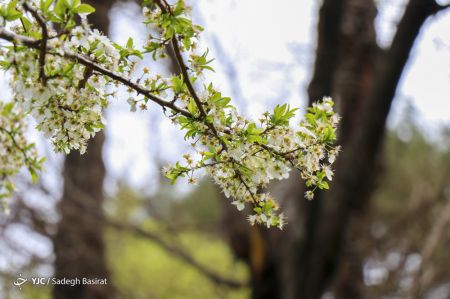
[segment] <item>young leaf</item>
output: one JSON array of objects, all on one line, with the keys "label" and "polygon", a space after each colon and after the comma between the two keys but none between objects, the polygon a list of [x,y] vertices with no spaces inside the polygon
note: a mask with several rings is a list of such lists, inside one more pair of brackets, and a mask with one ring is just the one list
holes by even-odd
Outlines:
[{"label": "young leaf", "polygon": [[50,7],[53,2],[53,0],[41,0],[40,2],[40,6],[41,10],[45,13],[48,11]]},{"label": "young leaf", "polygon": [[30,30],[32,26],[32,24],[27,18],[22,16],[20,19],[26,33],[27,31],[27,34]]},{"label": "young leaf", "polygon": [[90,14],[94,12],[95,12],[95,8],[87,4],[82,4],[72,10],[74,11],[73,12],[80,14]]},{"label": "young leaf", "polygon": [[130,37],[127,42],[126,44],[126,48],[129,49],[133,49],[133,39]]},{"label": "young leaf", "polygon": [[191,98],[187,107],[189,112],[193,115],[195,115],[196,111],[197,111],[197,107],[194,100]]},{"label": "young leaf", "polygon": [[64,15],[69,7],[66,1],[67,0],[57,0],[56,4],[54,8],[54,12],[58,17],[63,18]]}]

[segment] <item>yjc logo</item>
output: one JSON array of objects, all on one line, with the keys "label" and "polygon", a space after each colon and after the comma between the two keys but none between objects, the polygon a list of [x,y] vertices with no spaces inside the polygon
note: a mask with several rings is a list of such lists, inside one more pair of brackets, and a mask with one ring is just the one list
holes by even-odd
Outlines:
[{"label": "yjc logo", "polygon": [[19,276],[14,283],[14,285],[18,287],[21,291],[21,286],[28,281],[26,280],[28,279],[23,278],[21,274]]}]

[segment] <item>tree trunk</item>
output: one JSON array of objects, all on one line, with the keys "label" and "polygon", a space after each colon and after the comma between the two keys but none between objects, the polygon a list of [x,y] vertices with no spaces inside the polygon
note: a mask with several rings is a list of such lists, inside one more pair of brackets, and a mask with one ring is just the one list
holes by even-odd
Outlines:
[{"label": "tree trunk", "polygon": [[[299,256],[295,264],[291,264],[289,275],[299,279],[295,285],[290,284],[282,288],[288,290],[283,298],[318,299],[328,290],[333,292],[335,298],[364,298],[362,274],[363,253],[358,243],[368,231],[364,223],[365,214],[368,208],[380,158],[380,150],[384,135],[386,119],[403,69],[407,61],[415,39],[426,18],[437,11],[436,2],[429,0],[411,0],[399,25],[391,47],[385,53],[378,49],[373,22],[376,14],[374,1],[358,0],[348,0],[342,1],[341,11],[332,10],[328,7],[338,5],[336,0],[325,0],[321,12],[321,20],[319,24],[319,41],[315,73],[309,89],[310,99],[314,101],[325,95],[332,95],[337,102],[342,119],[338,143],[344,148],[336,164],[336,175],[330,191],[319,193],[314,201],[305,203],[304,198],[299,200],[304,203],[297,211],[298,218],[303,220],[301,234],[293,234],[289,253]],[[334,17],[336,23],[325,26],[323,23],[333,19],[329,14],[340,14],[340,17]],[[324,83],[322,72],[330,72],[329,65],[333,74],[326,75]],[[339,54],[323,54],[322,51],[337,51]],[[338,34],[339,38],[335,38],[331,34]],[[337,33],[334,28],[339,28]]]},{"label": "tree trunk", "polygon": [[[311,102],[318,100],[324,96],[330,95],[335,99],[339,113],[342,117],[338,143],[347,151],[347,145],[352,136],[358,115],[371,86],[377,50],[374,26],[376,11],[374,2],[365,0],[347,0],[345,1],[325,1],[321,10],[319,29],[319,37],[314,75],[308,91]],[[330,191],[317,193],[316,199],[306,203],[302,196],[300,200],[303,203],[298,210],[298,218],[304,221],[300,226],[304,228],[300,240],[296,241],[291,249],[293,254],[300,255],[297,264],[290,266],[297,267],[288,272],[300,279],[287,298],[320,298],[327,288],[335,275],[338,268],[340,252],[339,246],[332,246],[331,239],[341,243],[346,236],[346,231],[349,219],[336,210],[342,209],[346,212],[356,207],[349,205],[344,206],[344,202],[331,198],[338,188],[345,188],[335,180]],[[347,298],[362,298],[360,287],[362,279],[360,254],[356,246],[348,246],[348,250],[352,255],[345,267],[346,271],[340,272],[346,274],[345,282],[348,286]],[[361,207],[365,201],[362,191],[358,196]],[[336,177],[342,172],[337,164]],[[360,210],[356,214],[363,213],[362,206]],[[340,167],[352,167],[350,164]],[[322,24],[330,21],[335,23]],[[329,73],[326,77],[322,73]],[[328,65],[332,65],[331,71]]]},{"label": "tree trunk", "polygon": [[[102,158],[102,152],[104,140],[104,135],[101,131],[89,142],[87,153],[81,156],[78,152],[71,152],[66,158],[63,171],[64,183],[63,195],[59,204],[60,220],[57,233],[54,238],[55,256],[55,278],[95,278],[108,280],[106,285],[89,285],[81,283],[74,286],[66,285],[54,285],[53,295],[54,299],[110,299],[115,297],[114,288],[110,280],[105,253],[105,245],[103,239],[104,228],[103,221],[103,182],[105,175],[105,170]],[[107,33],[109,26],[108,12],[114,1],[103,0],[96,1],[86,1],[96,8],[96,12],[88,19],[95,27]]]},{"label": "tree trunk", "polygon": [[[288,223],[286,231],[281,233],[271,233],[267,236],[269,241],[262,244],[264,252],[278,252],[282,254],[266,254],[261,262],[267,270],[257,277],[252,270],[253,289],[254,299],[319,299],[328,291],[333,293],[334,298],[364,298],[362,268],[364,253],[358,242],[368,233],[365,219],[378,169],[386,119],[403,69],[407,61],[415,39],[427,17],[441,9],[433,0],[410,0],[390,48],[384,51],[377,47],[374,25],[376,10],[374,1],[360,0],[324,0],[319,13],[318,40],[313,76],[308,89],[310,103],[319,100],[324,96],[332,96],[336,102],[338,111],[342,117],[338,141],[343,150],[337,162],[334,180],[329,191],[317,193],[314,201],[306,201],[303,195],[304,189],[297,181],[290,186],[284,199],[284,209],[288,214]],[[252,232],[236,228],[237,224],[227,227],[233,250],[251,265],[253,259]],[[247,245],[244,249],[232,241],[238,238]],[[274,290],[267,290],[266,285],[274,285]]]}]

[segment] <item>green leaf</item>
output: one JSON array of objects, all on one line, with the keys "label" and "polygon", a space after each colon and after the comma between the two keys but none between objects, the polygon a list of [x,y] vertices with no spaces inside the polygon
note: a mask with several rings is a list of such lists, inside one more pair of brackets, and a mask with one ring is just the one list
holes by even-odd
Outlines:
[{"label": "green leaf", "polygon": [[54,12],[58,17],[63,18],[63,17],[66,12],[70,7],[66,1],[67,0],[57,0],[56,4],[54,8]]},{"label": "green leaf", "polygon": [[10,2],[9,2],[7,6],[7,13],[9,14],[14,11],[17,11],[16,8],[18,1],[19,0],[14,0]]},{"label": "green leaf", "polygon": [[22,16],[20,19],[26,33],[27,31],[27,34],[30,30],[32,26],[32,24],[27,18]]},{"label": "green leaf", "polygon": [[11,64],[10,62],[6,61],[0,61],[0,65],[1,69],[4,69],[5,70],[9,68]]},{"label": "green leaf", "polygon": [[133,49],[133,39],[130,37],[127,42],[126,44],[126,48],[129,49]]},{"label": "green leaf", "polygon": [[323,181],[318,184],[319,189],[323,189],[328,190],[329,188],[329,186],[327,182]]},{"label": "green leaf", "polygon": [[215,102],[218,107],[224,107],[228,105],[231,100],[232,99],[228,97],[225,97],[221,98],[217,101]]},{"label": "green leaf", "polygon": [[48,17],[47,15],[48,20],[52,21],[50,22],[58,23],[62,23],[63,19],[55,13],[53,12],[49,12]]},{"label": "green leaf", "polygon": [[16,8],[18,1],[19,0],[14,0],[10,2],[9,2],[7,7],[6,10],[6,14],[5,19],[8,21],[13,21],[19,19],[22,15],[22,13],[16,9]]},{"label": "green leaf", "polygon": [[185,85],[183,81],[180,77],[176,76],[174,78],[173,76],[171,80],[173,85],[172,87],[174,92],[180,94],[178,93],[183,93],[185,90]]},{"label": "green leaf", "polygon": [[296,109],[290,109],[290,106],[286,104],[282,105],[277,105],[275,108],[273,113],[271,117],[271,122],[275,125],[289,125],[289,121],[294,115],[295,117],[295,112],[299,109],[295,108]]},{"label": "green leaf", "polygon": [[261,214],[262,212],[262,208],[258,207],[256,207],[252,210],[254,210],[254,212],[258,213],[256,214]]},{"label": "green leaf", "polygon": [[54,0],[41,0],[40,3],[40,7],[43,12],[46,13],[49,9]]},{"label": "green leaf", "polygon": [[253,135],[258,135],[262,133],[263,131],[263,129],[259,128],[257,128],[255,123],[250,123],[247,128],[246,132],[248,133],[246,134]]},{"label": "green leaf", "polygon": [[197,134],[197,129],[191,128],[193,129],[187,130],[189,131],[185,134],[184,139],[184,140],[188,140],[190,138],[194,138]]},{"label": "green leaf", "polygon": [[14,103],[12,102],[8,103],[6,103],[3,108],[2,115],[6,116],[10,114],[14,106]]},{"label": "green leaf", "polygon": [[81,0],[72,0],[71,6],[72,8],[76,8],[76,7],[80,6],[81,2]]},{"label": "green leaf", "polygon": [[262,137],[258,135],[249,135],[247,138],[248,142],[251,142],[260,144],[264,144],[266,143]]},{"label": "green leaf", "polygon": [[72,10],[74,11],[73,12],[80,14],[90,14],[94,12],[95,12],[95,8],[87,4],[82,4]]},{"label": "green leaf", "polygon": [[36,183],[38,180],[38,175],[36,171],[33,167],[29,167],[29,171],[31,176],[32,182],[32,183]]},{"label": "green leaf", "polygon": [[12,183],[8,182],[7,181],[5,188],[6,186],[6,188],[11,194],[14,190],[14,185]]},{"label": "green leaf", "polygon": [[213,152],[204,152],[204,160],[207,160],[212,158],[216,156],[215,155]]},{"label": "green leaf", "polygon": [[188,105],[187,106],[189,112],[194,116],[197,111],[197,107],[195,101],[191,98]]},{"label": "green leaf", "polygon": [[173,14],[176,16],[181,15],[183,12],[185,8],[184,9],[184,5],[183,1],[179,0],[176,5],[175,9],[173,10]]}]

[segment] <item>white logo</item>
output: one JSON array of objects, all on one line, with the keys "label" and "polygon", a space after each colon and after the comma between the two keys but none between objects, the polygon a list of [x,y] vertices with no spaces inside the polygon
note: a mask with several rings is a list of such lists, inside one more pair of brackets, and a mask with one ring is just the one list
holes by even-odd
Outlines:
[{"label": "white logo", "polygon": [[21,291],[21,286],[28,281],[26,280],[28,279],[23,278],[21,274],[19,276],[14,283],[14,285],[18,287]]}]

